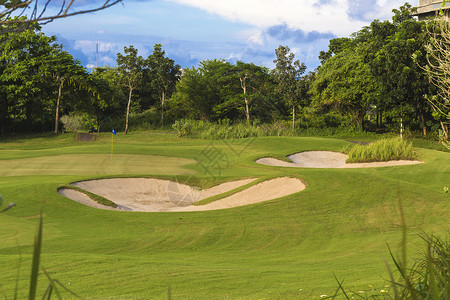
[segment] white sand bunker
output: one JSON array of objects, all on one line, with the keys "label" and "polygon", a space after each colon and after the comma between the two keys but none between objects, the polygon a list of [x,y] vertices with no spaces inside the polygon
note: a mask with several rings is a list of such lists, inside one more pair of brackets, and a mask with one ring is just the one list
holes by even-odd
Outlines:
[{"label": "white sand bunker", "polygon": [[292,167],[309,168],[356,168],[379,167],[406,165],[423,163],[419,161],[401,160],[395,160],[382,162],[360,163],[346,163],[347,155],[342,153],[327,151],[307,151],[287,156],[287,158],[292,161],[290,162],[283,161],[275,158],[266,157],[256,160],[256,163],[272,166]]},{"label": "white sand bunker", "polygon": [[166,211],[199,211],[223,209],[246,205],[278,198],[301,191],[306,187],[300,179],[285,177],[269,180],[259,183],[229,196],[205,205],[194,206],[194,203],[213,196],[222,194],[247,184],[255,180],[254,178],[224,183],[206,190],[197,189],[174,181],[144,178],[120,178],[85,181],[71,183],[75,186],[87,191],[101,196],[117,204],[118,208],[114,208],[102,205],[92,200],[85,193],[70,189],[61,189],[57,191],[62,195],[86,205],[98,208],[119,210],[157,212]]}]

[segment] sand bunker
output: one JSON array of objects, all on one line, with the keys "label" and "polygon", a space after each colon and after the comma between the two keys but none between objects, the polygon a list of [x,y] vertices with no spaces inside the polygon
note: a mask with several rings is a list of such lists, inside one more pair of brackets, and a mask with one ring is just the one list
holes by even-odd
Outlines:
[{"label": "sand bunker", "polygon": [[292,167],[309,168],[357,168],[380,167],[407,165],[423,163],[419,161],[397,160],[383,162],[361,163],[347,163],[345,162],[348,156],[342,153],[327,151],[307,151],[287,156],[287,157],[291,162],[284,161],[274,158],[267,157],[256,160],[256,163],[272,166]]},{"label": "sand bunker", "polygon": [[301,180],[294,178],[284,177],[264,181],[232,195],[202,206],[196,206],[192,204],[204,199],[227,192],[254,181],[254,178],[224,183],[206,190],[197,189],[174,181],[144,178],[120,178],[85,181],[72,183],[72,185],[101,196],[112,201],[119,206],[115,209],[98,203],[92,200],[88,196],[81,192],[69,189],[61,189],[57,191],[62,195],[83,204],[97,208],[118,210],[155,212],[168,211],[199,211],[223,209],[251,204],[278,198],[304,190],[305,186]]}]

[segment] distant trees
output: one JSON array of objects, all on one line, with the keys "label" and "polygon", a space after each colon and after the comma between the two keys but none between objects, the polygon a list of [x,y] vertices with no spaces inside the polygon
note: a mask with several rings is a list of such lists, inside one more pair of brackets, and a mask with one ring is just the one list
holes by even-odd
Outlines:
[{"label": "distant trees", "polygon": [[162,48],[162,44],[155,44],[153,53],[146,59],[146,65],[148,69],[151,80],[151,84],[154,90],[157,91],[160,96],[161,110],[161,125],[164,125],[164,109],[166,101],[166,98],[170,97],[173,92],[174,92],[176,84],[180,75],[180,71],[181,67],[175,63],[175,61],[165,56],[165,52]]},{"label": "distant trees", "polygon": [[413,9],[408,3],[394,11],[392,22],[375,20],[368,26],[355,33],[348,39],[337,38],[330,41],[329,51],[321,53],[322,66],[318,69],[316,79],[310,92],[313,96],[315,104],[330,106],[333,103],[341,114],[350,113],[354,119],[360,123],[364,118],[365,112],[369,110],[369,105],[377,114],[377,125],[381,127],[383,115],[389,119],[402,118],[414,130],[416,126],[421,128],[424,136],[427,132],[427,128],[432,120],[430,110],[425,97],[434,93],[424,73],[413,60],[413,55],[424,51],[424,47],[427,42],[425,24],[414,19],[411,14]]},{"label": "distant trees", "polygon": [[[54,37],[48,37],[41,33],[38,25],[34,24],[29,30],[18,32],[13,31],[0,35],[1,41],[0,46],[1,50],[0,63],[1,68],[0,79],[0,134],[4,135],[9,131],[24,130],[20,127],[37,127],[46,126],[51,122],[50,111],[55,115],[55,128],[57,132],[61,97],[63,93],[63,85],[78,76],[85,77],[89,76],[82,67],[67,52],[61,51],[62,47],[56,43]],[[15,28],[15,24],[8,26]]]},{"label": "distant trees", "polygon": [[245,119],[249,124],[252,113],[256,117],[260,117],[258,112],[261,106],[267,108],[267,103],[271,101],[272,91],[271,77],[268,69],[250,63],[238,62],[233,64],[224,60],[217,60],[215,59],[202,61],[198,68],[188,68],[183,70],[183,76],[176,86],[176,92],[170,101],[172,106],[171,113],[179,117],[183,116],[213,121],[223,118],[234,120]]},{"label": "distant trees", "polygon": [[[424,22],[419,22],[410,15],[413,9],[408,3],[394,11],[392,21],[375,21],[350,36],[330,40],[328,50],[319,54],[321,65],[313,72],[305,75],[306,67],[291,51],[288,46],[280,46],[276,49],[273,69],[242,61],[232,62],[221,59],[202,60],[198,66],[181,70],[174,60],[168,57],[161,44],[155,44],[153,52],[144,59],[132,45],[117,54],[116,66],[95,69],[89,73],[57,44],[54,37],[45,37],[36,23],[27,23],[30,30],[21,31],[17,22],[5,23],[0,41],[0,134],[31,128],[48,131],[52,126],[58,131],[59,116],[63,114],[81,114],[106,128],[114,127],[128,132],[132,121],[140,118],[141,128],[160,126],[181,118],[190,118],[216,122],[224,119],[249,124],[277,121],[280,127],[287,128],[289,120],[294,133],[308,127],[341,126],[374,130],[392,130],[401,118],[409,130],[426,132],[440,128],[448,135],[446,128],[450,110],[448,92],[449,87],[446,55],[449,50],[448,24],[433,28],[429,36]],[[428,64],[427,73],[420,68]],[[0,0],[0,7],[7,2]],[[431,79],[438,88],[430,84]],[[376,119],[369,118],[376,113]]]},{"label": "distant trees", "polygon": [[133,91],[139,88],[142,83],[142,70],[144,66],[144,59],[140,56],[138,56],[138,50],[131,46],[129,47],[124,47],[125,56],[120,53],[117,54],[117,66],[118,74],[120,78],[122,85],[128,89],[128,99],[126,113],[125,134],[128,130],[129,115],[131,102]]},{"label": "distant trees", "polygon": [[291,53],[289,47],[280,45],[275,51],[277,59],[273,61],[276,65],[273,71],[274,78],[277,83],[277,89],[283,98],[283,100],[292,110],[292,129],[295,129],[295,107],[300,104],[301,99],[306,97],[306,93],[302,87],[303,82],[301,77],[306,70],[306,65],[298,60],[294,60],[295,55]]},{"label": "distant trees", "polygon": [[363,61],[361,55],[351,49],[343,51],[328,59],[318,72],[311,88],[311,93],[313,97],[312,105],[316,106],[321,111],[337,110],[342,115],[350,114],[353,118],[355,125],[364,127],[364,118],[369,108],[369,105],[375,102],[373,98],[377,88],[377,84],[370,72],[369,68]]}]

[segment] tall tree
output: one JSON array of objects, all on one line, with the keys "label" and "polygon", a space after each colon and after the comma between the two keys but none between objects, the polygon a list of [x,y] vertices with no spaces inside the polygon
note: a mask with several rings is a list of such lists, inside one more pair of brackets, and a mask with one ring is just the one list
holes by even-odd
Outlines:
[{"label": "tall tree", "polygon": [[180,66],[174,63],[175,61],[165,56],[165,52],[162,48],[162,44],[155,44],[154,47],[153,53],[147,58],[146,63],[148,67],[150,75],[152,79],[152,84],[159,93],[161,102],[161,125],[164,125],[164,109],[167,98],[171,96],[175,89],[176,82],[178,81],[180,74]]},{"label": "tall tree", "polygon": [[298,60],[294,61],[295,55],[291,53],[289,47],[280,45],[275,51],[277,59],[273,61],[276,65],[275,69],[273,71],[274,77],[277,83],[277,88],[287,105],[292,108],[292,129],[295,129],[295,108],[300,102],[302,95],[302,88],[301,77],[306,70],[306,65]]},{"label": "tall tree", "polygon": [[246,120],[248,125],[250,122],[250,111],[252,107],[252,104],[263,105],[263,103],[269,93],[268,88],[268,84],[270,77],[269,70],[263,67],[254,65],[253,63],[245,63],[238,60],[236,64],[236,69],[238,73],[241,88],[242,92],[239,103],[242,107],[245,114]]},{"label": "tall tree", "polygon": [[72,56],[67,52],[61,50],[61,45],[54,45],[51,55],[47,58],[45,64],[42,64],[42,72],[51,75],[58,85],[58,94],[56,102],[55,117],[55,123],[54,132],[58,134],[59,126],[59,119],[61,100],[63,93],[63,89],[65,85],[77,84],[81,87],[89,89],[89,85],[87,79],[88,76],[86,70],[81,66],[79,61],[74,60]]},{"label": "tall tree", "polygon": [[323,110],[329,110],[334,109],[343,115],[349,114],[353,117],[354,123],[364,128],[364,117],[377,92],[377,85],[368,67],[364,62],[360,54],[353,49],[348,49],[328,59],[324,65],[319,69],[310,91],[313,95],[313,105]]},{"label": "tall tree", "polygon": [[129,132],[128,131],[129,125],[129,114],[132,96],[134,90],[138,88],[141,84],[142,78],[142,69],[144,66],[144,61],[142,57],[138,55],[138,50],[132,46],[128,47],[124,47],[125,56],[120,53],[117,54],[117,66],[120,76],[122,84],[128,89],[128,102],[126,112],[126,116],[125,133]]},{"label": "tall tree", "polygon": [[438,18],[429,24],[427,33],[430,39],[426,46],[426,56],[427,64],[425,65],[420,63],[421,53],[416,53],[414,58],[420,67],[424,69],[429,79],[437,89],[436,95],[430,95],[427,99],[433,108],[435,116],[439,121],[442,129],[441,134],[442,143],[448,148],[450,148],[448,124],[450,124],[450,59],[449,55],[450,51],[450,26],[447,20]]},{"label": "tall tree", "polygon": [[[393,10],[395,14],[392,23],[390,27],[395,29],[391,33],[378,48],[374,55],[368,62],[372,74],[377,79],[380,86],[382,96],[377,106],[380,109],[390,110],[391,114],[396,114],[411,121],[418,120],[421,124],[423,135],[427,135],[427,120],[431,119],[430,109],[424,96],[433,92],[425,74],[414,61],[413,56],[416,53],[423,53],[428,38],[424,29],[425,24],[414,19],[411,14],[412,8],[408,3],[398,9]],[[420,60],[422,64],[425,64],[425,60],[422,56]],[[373,37],[376,38],[377,32],[373,32]]]}]

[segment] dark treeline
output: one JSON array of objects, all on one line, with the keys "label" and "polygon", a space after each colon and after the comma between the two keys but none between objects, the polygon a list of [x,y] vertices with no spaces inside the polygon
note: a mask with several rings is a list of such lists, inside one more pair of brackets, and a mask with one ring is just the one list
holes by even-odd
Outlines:
[{"label": "dark treeline", "polygon": [[117,53],[117,67],[96,68],[89,73],[51,37],[45,36],[37,25],[25,31],[1,35],[0,82],[0,134],[4,136],[20,132],[35,132],[88,129],[93,128],[108,132],[112,127],[126,132],[130,129],[146,129],[169,125],[179,119],[192,119],[212,122],[223,121],[247,124],[281,122],[289,122],[294,130],[311,127],[350,127],[373,131],[397,130],[401,119],[406,129],[424,134],[437,129],[441,124],[425,98],[437,93],[420,65],[426,65],[425,46],[429,41],[425,22],[418,22],[411,14],[412,9],[409,3],[393,11],[392,21],[375,21],[347,38],[335,38],[330,41],[328,50],[320,53],[321,64],[316,70],[307,72],[305,64],[295,58],[288,46],[280,46],[275,52],[274,69],[239,61],[233,63],[220,59],[204,60],[196,67],[183,69],[165,54],[161,44],[156,44],[152,54],[144,59],[133,46],[125,47],[123,54]]}]

